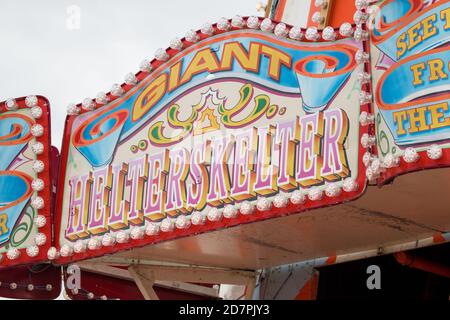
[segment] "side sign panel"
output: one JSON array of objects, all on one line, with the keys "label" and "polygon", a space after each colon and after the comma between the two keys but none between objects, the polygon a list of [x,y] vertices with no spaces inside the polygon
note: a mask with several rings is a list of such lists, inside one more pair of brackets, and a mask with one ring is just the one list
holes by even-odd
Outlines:
[{"label": "side sign panel", "polygon": [[363,66],[356,63],[355,56],[362,45],[351,39],[338,40],[334,43],[305,43],[281,38],[257,30],[235,30],[204,39],[175,54],[165,63],[156,62],[152,74],[138,73],[136,86],[125,86],[126,92],[122,97],[108,96],[112,101],[96,110],[68,117],[63,146],[58,205],[57,235],[62,263],[179,237],[298,212],[354,199],[363,192],[365,185],[364,169],[361,163],[360,138],[363,133],[359,125],[360,110],[357,77]]}]

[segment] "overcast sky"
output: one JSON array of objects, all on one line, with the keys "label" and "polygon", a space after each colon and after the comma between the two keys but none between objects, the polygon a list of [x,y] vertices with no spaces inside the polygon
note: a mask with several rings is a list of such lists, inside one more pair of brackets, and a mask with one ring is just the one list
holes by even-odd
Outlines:
[{"label": "overcast sky", "polygon": [[77,104],[87,97],[94,98],[99,91],[108,92],[113,83],[122,83],[125,75],[129,72],[137,72],[139,64],[144,58],[152,58],[155,51],[161,47],[168,47],[170,40],[175,37],[181,37],[190,29],[199,29],[204,22],[215,22],[222,17],[232,17],[236,14],[245,15],[255,15],[257,0],[162,0],[69,0],[0,0],[0,102],[9,98],[34,94],[44,95],[50,100],[52,113],[52,144],[60,148],[67,105],[72,102]]}]

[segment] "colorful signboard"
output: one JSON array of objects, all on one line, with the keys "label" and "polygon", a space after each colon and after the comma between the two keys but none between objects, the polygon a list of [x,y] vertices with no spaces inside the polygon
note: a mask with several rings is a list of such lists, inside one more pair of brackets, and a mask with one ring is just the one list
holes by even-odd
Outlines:
[{"label": "colorful signboard", "polygon": [[29,96],[25,98],[11,99],[0,103],[0,262],[0,267],[46,260],[47,256],[47,251],[51,244],[51,198],[50,153],[50,134],[49,103],[44,97]]},{"label": "colorful signboard", "polygon": [[450,38],[450,1],[388,0],[379,2],[373,8],[369,26],[371,37],[371,54],[378,156],[387,168],[382,174],[380,183],[382,183],[401,173],[429,167],[448,165],[449,161],[448,156],[450,144],[450,112],[449,108],[450,92],[450,53],[448,45]]},{"label": "colorful signboard", "polygon": [[365,67],[354,59],[362,49],[362,43],[350,38],[329,42],[299,41],[281,37],[259,30],[233,28],[227,31],[211,25],[212,33],[194,32],[189,37],[158,53],[157,58],[135,76],[131,75],[126,83],[95,101],[85,100],[82,105],[71,106],[65,129],[57,204],[56,241],[61,263],[232,226],[285,215],[354,199],[363,193],[366,183],[361,154],[365,152],[359,142],[368,129],[359,125],[360,111],[366,111],[367,106],[360,108],[360,85],[357,79]]}]

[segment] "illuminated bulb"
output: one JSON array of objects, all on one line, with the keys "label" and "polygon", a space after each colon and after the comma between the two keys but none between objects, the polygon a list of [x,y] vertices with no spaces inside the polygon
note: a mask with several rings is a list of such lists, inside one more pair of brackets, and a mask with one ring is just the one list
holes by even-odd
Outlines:
[{"label": "illuminated bulb", "polygon": [[87,294],[87,298],[90,300],[94,299],[94,294],[90,292]]},{"label": "illuminated bulb", "polygon": [[364,133],[361,137],[361,143],[364,148],[368,148],[374,145],[375,145],[376,141],[376,137],[374,136],[369,135],[366,133]]},{"label": "illuminated bulb", "polygon": [[236,206],[229,204],[231,205],[226,205],[224,209],[223,210],[223,215],[224,217],[229,219],[231,218],[235,218],[237,216],[238,212],[238,210],[234,207]]},{"label": "illuminated bulb", "polygon": [[48,291],[52,291],[53,287],[51,284],[47,284],[46,286],[46,290]]},{"label": "illuminated bulb", "polygon": [[215,30],[214,29],[213,25],[211,23],[207,22],[208,23],[204,23],[201,28],[201,33],[202,33],[206,35],[210,35],[209,36],[213,35]]},{"label": "illuminated bulb", "polygon": [[53,260],[57,258],[59,254],[57,249],[54,247],[50,247],[47,253],[47,257],[49,260]]},{"label": "illuminated bulb", "polygon": [[289,32],[287,27],[286,24],[282,23],[278,23],[275,28],[274,30],[274,34],[279,37],[283,37],[283,38],[287,36]]},{"label": "illuminated bulb", "polygon": [[271,19],[269,18],[265,18],[262,22],[260,28],[261,26],[261,30],[267,32],[272,32],[274,28],[274,26]]},{"label": "illuminated bulb", "polygon": [[372,100],[372,94],[368,92],[362,91],[361,91],[359,95],[359,101],[361,105],[367,104],[371,102]]},{"label": "illuminated bulb", "polygon": [[160,228],[161,231],[166,232],[170,232],[174,230],[174,224],[173,220],[169,218],[165,218],[161,223]]},{"label": "illuminated bulb", "polygon": [[60,255],[63,257],[68,257],[72,255],[73,253],[73,248],[70,246],[66,244],[65,244],[61,247],[60,251]]},{"label": "illuminated bulb", "polygon": [[91,238],[90,240],[89,238],[88,245],[88,249],[91,250],[96,250],[100,248],[101,246],[101,242],[96,238]]},{"label": "illuminated bulb", "polygon": [[341,187],[336,183],[331,183],[327,185],[325,189],[325,194],[329,197],[337,197],[341,195],[342,191]]},{"label": "illuminated bulb", "polygon": [[117,84],[113,84],[110,91],[111,93],[111,95],[115,96],[119,97],[117,96],[121,96],[123,95],[125,91],[124,90],[121,86],[122,85]]},{"label": "illuminated bulb", "polygon": [[175,224],[178,229],[186,229],[190,227],[191,226],[191,222],[190,217],[183,215],[179,215],[181,216],[178,216],[175,222]]},{"label": "illuminated bulb", "polygon": [[349,177],[344,179],[342,187],[345,192],[353,192],[357,190],[359,186],[358,185],[358,184],[353,178]]},{"label": "illuminated bulb", "polygon": [[356,11],[353,17],[354,21],[357,25],[359,25],[367,21],[368,15],[368,14],[363,12],[359,10],[357,11]]},{"label": "illuminated bulb", "polygon": [[10,248],[7,252],[7,258],[11,260],[15,260],[19,258],[20,255],[20,251],[16,248]]},{"label": "illuminated bulb", "polygon": [[192,29],[188,31],[185,36],[185,39],[190,42],[195,43],[199,41],[199,37],[196,31]]},{"label": "illuminated bulb", "polygon": [[251,202],[247,201],[243,201],[240,206],[240,210],[241,214],[246,215],[252,214],[254,211],[254,206]]},{"label": "illuminated bulb", "polygon": [[430,159],[435,160],[437,160],[441,158],[443,154],[442,148],[438,145],[434,144],[430,146],[427,151],[427,155]]},{"label": "illuminated bulb", "polygon": [[220,221],[222,218],[222,213],[218,208],[214,207],[210,208],[207,214],[208,221],[209,220],[214,222],[216,221]]},{"label": "illuminated bulb", "polygon": [[308,192],[308,199],[310,199],[312,201],[317,201],[322,199],[323,197],[323,192],[320,188],[314,187],[312,187]]},{"label": "illuminated bulb", "polygon": [[95,103],[102,104],[107,104],[110,100],[106,93],[104,92],[99,92],[96,97],[95,101],[97,102]]},{"label": "illuminated bulb", "polygon": [[28,284],[27,287],[28,292],[29,291],[33,291],[34,289],[34,285],[32,284]]},{"label": "illuminated bulb", "polygon": [[43,161],[39,160],[36,160],[33,164],[32,169],[37,173],[41,173],[45,169],[45,165],[44,165]]},{"label": "illuminated bulb", "polygon": [[145,59],[140,63],[139,67],[140,71],[144,72],[148,72],[148,73],[152,71],[152,68],[151,61],[147,59]]},{"label": "illuminated bulb", "polygon": [[171,40],[169,45],[171,49],[181,51],[183,47],[183,43],[180,38],[177,37]]},{"label": "illuminated bulb", "polygon": [[146,225],[145,230],[145,234],[149,236],[153,236],[159,234],[160,228],[159,224],[155,223],[150,223]]},{"label": "illuminated bulb", "polygon": [[18,109],[18,105],[16,101],[16,100],[11,98],[11,99],[6,100],[5,106],[7,110],[12,111],[16,110]]},{"label": "illuminated bulb", "polygon": [[332,41],[336,40],[336,34],[333,27],[329,26],[327,26],[327,27],[323,29],[322,34],[322,38],[327,41]]},{"label": "illuminated bulb", "polygon": [[90,111],[95,110],[96,106],[95,102],[91,99],[89,98],[85,98],[82,102],[82,109],[87,110],[85,111]]},{"label": "illuminated bulb", "polygon": [[202,225],[206,223],[206,215],[201,212],[196,211],[194,212],[193,212],[191,216],[191,220],[192,224],[197,225]]},{"label": "illuminated bulb", "polygon": [[289,32],[289,38],[295,40],[300,40],[302,39],[304,35],[303,36],[302,28],[294,26],[294,28],[293,26]]},{"label": "illuminated bulb", "polygon": [[231,25],[236,28],[243,28],[245,25],[244,19],[239,15],[235,15],[237,16],[234,16],[231,22]]},{"label": "illuminated bulb", "polygon": [[320,36],[316,27],[309,27],[306,31],[306,36],[305,34],[306,39],[311,41],[315,41],[319,40]]},{"label": "illuminated bulb", "polygon": [[359,49],[355,55],[355,59],[358,64],[360,64],[365,63],[369,61],[369,54],[360,50]]},{"label": "illuminated bulb", "polygon": [[264,197],[257,200],[256,206],[259,211],[266,211],[270,210],[272,206],[272,202],[268,199]]},{"label": "illuminated bulb", "polygon": [[17,283],[11,283],[10,286],[11,291],[12,290],[16,290],[18,287]]},{"label": "illuminated bulb", "polygon": [[306,201],[306,197],[304,193],[300,190],[296,190],[292,192],[290,199],[290,201],[294,204],[299,205],[297,204],[302,204]]},{"label": "illuminated bulb", "polygon": [[374,171],[371,167],[367,167],[369,168],[366,168],[366,175],[368,180],[371,181],[375,180],[379,175],[378,173]]},{"label": "illuminated bulb", "polygon": [[46,224],[46,217],[42,215],[37,215],[37,216],[34,220],[35,223],[38,228],[41,228],[45,226]]},{"label": "illuminated bulb", "polygon": [[[125,231],[122,230],[117,232],[115,240],[119,243],[121,244],[123,243],[127,243],[129,241],[130,237],[129,233]],[[112,238],[114,239],[113,235]]]},{"label": "illuminated bulb", "polygon": [[360,72],[362,73],[358,73],[357,78],[358,82],[362,84],[369,83],[371,79],[371,75],[370,74],[365,72]]},{"label": "illuminated bulb", "polygon": [[371,163],[370,166],[370,167],[374,173],[378,175],[382,170],[382,166],[380,160],[378,158],[374,158]]},{"label": "illuminated bulb", "polygon": [[399,157],[395,156],[391,154],[387,154],[384,158],[383,161],[383,165],[387,168],[391,168],[396,167],[398,166],[400,162]]},{"label": "illuminated bulb", "polygon": [[86,243],[82,240],[77,240],[74,245],[74,252],[77,253],[82,253],[86,251]]},{"label": "illuminated bulb", "polygon": [[42,246],[46,243],[47,239],[46,235],[43,233],[37,233],[35,237],[35,244],[38,246]]},{"label": "illuminated bulb", "polygon": [[218,29],[222,31],[227,31],[231,29],[231,25],[228,19],[226,18],[222,18],[218,21],[217,25],[217,29]]},{"label": "illuminated bulb", "polygon": [[36,124],[31,127],[31,134],[35,137],[40,137],[44,134],[44,130],[43,126],[39,124]]},{"label": "illuminated bulb", "polygon": [[103,295],[99,298],[102,300],[107,300],[107,296],[105,295]]},{"label": "illuminated bulb", "polygon": [[35,106],[30,109],[31,116],[35,119],[37,119],[41,118],[41,117],[43,113],[42,109],[38,106]]},{"label": "illuminated bulb", "polygon": [[344,23],[340,26],[339,33],[344,37],[349,37],[353,35],[353,28],[351,24],[347,22],[345,23]]},{"label": "illuminated bulb", "polygon": [[413,163],[418,161],[420,157],[416,149],[410,147],[406,149],[403,156],[404,161],[408,163]]},{"label": "illuminated bulb", "polygon": [[365,0],[356,0],[355,3],[355,5],[358,10],[365,9],[368,7],[369,3],[369,1]]},{"label": "illuminated bulb", "polygon": [[31,201],[31,205],[34,209],[39,210],[43,208],[44,208],[44,201],[42,197],[37,196]]},{"label": "illuminated bulb", "polygon": [[131,239],[135,240],[142,239],[144,236],[144,230],[140,227],[134,226],[132,227],[131,228],[130,235]]},{"label": "illuminated bulb", "polygon": [[107,233],[103,235],[102,240],[102,245],[106,247],[109,246],[113,246],[115,244],[116,240],[114,236],[111,234]]},{"label": "illuminated bulb", "polygon": [[318,10],[317,12],[314,13],[311,18],[313,22],[319,24],[323,23],[325,19]]},{"label": "illuminated bulb", "polygon": [[260,25],[259,18],[255,16],[249,16],[247,20],[247,27],[251,29],[258,29]]},{"label": "illuminated bulb", "polygon": [[364,41],[368,40],[369,36],[368,32],[364,30],[361,28],[356,28],[356,29],[353,36],[354,36],[354,39],[358,41]]},{"label": "illuminated bulb", "polygon": [[44,182],[43,180],[38,178],[39,179],[34,179],[31,184],[32,189],[35,191],[42,191],[44,188]]},{"label": "illuminated bulb", "polygon": [[26,248],[26,252],[29,257],[35,257],[39,254],[39,250],[38,246],[34,245],[30,246]]},{"label": "illuminated bulb", "polygon": [[275,196],[273,200],[273,205],[277,208],[282,208],[287,206],[288,204],[288,197],[283,194],[280,193]]},{"label": "illuminated bulb", "polygon": [[73,104],[69,104],[66,109],[67,110],[67,114],[70,115],[76,115],[80,114],[81,110],[78,106],[72,103]]},{"label": "illuminated bulb", "polygon": [[374,158],[370,152],[365,152],[362,158],[363,163],[366,167],[370,166],[370,164]]},{"label": "illuminated bulb", "polygon": [[138,83],[138,79],[136,77],[134,73],[129,73],[125,76],[124,81],[127,85],[136,85]]},{"label": "illuminated bulb", "polygon": [[360,123],[362,126],[366,126],[374,123],[375,121],[375,115],[371,113],[369,113],[365,111],[362,111],[360,115]]},{"label": "illuminated bulb", "polygon": [[38,98],[36,96],[32,95],[33,96],[28,96],[26,97],[25,102],[26,106],[31,107],[29,108],[36,106],[37,106],[38,102]]}]

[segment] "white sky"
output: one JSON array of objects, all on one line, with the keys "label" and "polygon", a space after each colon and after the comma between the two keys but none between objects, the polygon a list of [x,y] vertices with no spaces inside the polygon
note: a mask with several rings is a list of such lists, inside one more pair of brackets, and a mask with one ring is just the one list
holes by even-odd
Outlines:
[{"label": "white sky", "polygon": [[[257,0],[165,0],[161,1],[146,0],[0,0],[0,100],[33,94],[46,96],[50,100],[52,113],[52,144],[60,148],[67,105],[72,102],[77,104],[87,97],[94,98],[99,91],[108,92],[113,83],[123,83],[124,77],[128,72],[137,72],[139,64],[144,58],[153,58],[154,51],[161,47],[168,47],[170,40],[175,37],[182,37],[190,29],[199,29],[204,22],[216,22],[222,17],[232,17],[236,14],[245,15],[257,15],[256,8]],[[80,29],[73,29],[74,16],[67,12],[73,4],[80,9]]]}]

